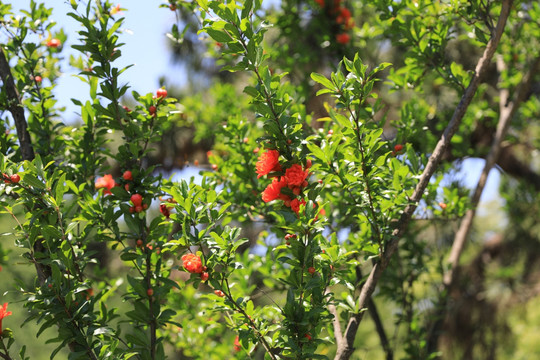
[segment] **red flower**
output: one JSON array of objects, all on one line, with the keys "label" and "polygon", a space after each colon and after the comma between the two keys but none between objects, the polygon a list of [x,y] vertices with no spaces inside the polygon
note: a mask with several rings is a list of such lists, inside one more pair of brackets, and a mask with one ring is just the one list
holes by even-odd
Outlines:
[{"label": "red flower", "polygon": [[325,0],[315,0],[316,3],[322,8],[324,8],[325,4]]},{"label": "red flower", "polygon": [[170,216],[170,211],[166,204],[160,204],[160,212],[167,218],[171,217]]},{"label": "red flower", "polygon": [[200,274],[200,277],[202,281],[207,281],[209,277],[209,274],[206,272],[204,272]]},{"label": "red flower", "polygon": [[183,256],[182,257],[183,265],[186,270],[191,273],[199,273],[199,274],[203,272],[203,268],[202,263],[200,257],[194,254],[187,254]]},{"label": "red flower", "polygon": [[350,10],[344,7],[338,9],[339,14],[336,19],[336,22],[339,24],[343,23],[347,24],[349,21],[351,17],[351,13]]},{"label": "red flower", "polygon": [[237,352],[241,350],[241,344],[240,346],[239,336],[237,335],[234,341],[234,350]]},{"label": "red flower", "polygon": [[224,297],[225,295],[223,291],[219,290],[214,290],[215,295],[217,295],[219,297]]},{"label": "red flower", "polygon": [[12,312],[7,310],[8,303],[4,303],[2,308],[0,308],[0,334],[2,334],[2,319],[5,317],[12,315]]},{"label": "red flower", "polygon": [[53,48],[57,48],[62,45],[60,40],[56,38],[51,38],[53,39],[48,40],[46,45],[49,47]]},{"label": "red flower", "polygon": [[279,163],[279,152],[276,150],[268,150],[259,156],[259,158],[256,164],[256,172],[259,178],[264,175],[268,174],[275,171],[281,171],[281,167]]},{"label": "red flower", "polygon": [[269,202],[276,199],[286,197],[286,195],[282,194],[281,193],[281,189],[286,186],[287,186],[287,181],[282,176],[279,181],[277,178],[274,178],[272,183],[264,190],[262,194],[262,198],[264,202]]},{"label": "red flower", "polygon": [[305,200],[298,201],[300,200],[296,199],[293,199],[291,202],[291,209],[297,214],[299,214],[300,206],[301,205],[303,204],[304,205],[306,204]]},{"label": "red flower", "polygon": [[350,40],[350,35],[346,33],[340,33],[342,34],[337,34],[336,37],[337,42],[344,45],[348,43]]},{"label": "red flower", "polygon": [[285,173],[285,177],[288,185],[299,186],[301,186],[308,175],[308,171],[303,170],[301,165],[297,164],[293,164],[290,168],[286,169]]},{"label": "red flower", "polygon": [[104,194],[111,194],[111,190],[116,184],[111,174],[107,174],[102,177],[97,179],[95,183],[95,188],[98,189],[102,188],[106,188],[108,190],[104,190]]}]

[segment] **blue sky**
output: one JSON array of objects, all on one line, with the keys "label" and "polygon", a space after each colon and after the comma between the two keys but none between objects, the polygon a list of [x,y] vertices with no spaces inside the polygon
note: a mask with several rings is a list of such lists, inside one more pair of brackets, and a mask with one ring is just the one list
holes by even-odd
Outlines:
[{"label": "blue sky", "polygon": [[[160,1],[126,1],[125,4],[120,2],[121,8],[127,8],[115,17],[125,17],[124,27],[120,28],[123,32],[119,40],[125,44],[122,48],[122,57],[115,61],[114,65],[119,68],[134,64],[134,66],[122,74],[121,81],[130,84],[132,90],[142,93],[154,92],[159,86],[158,80],[160,76],[166,76],[168,84],[179,86],[185,83],[185,73],[181,67],[172,63],[170,52],[167,45],[168,40],[165,35],[170,29],[175,20],[175,13],[166,8],[159,8]],[[65,60],[62,65],[63,74],[59,80],[55,93],[60,106],[66,106],[66,120],[74,120],[78,117],[73,113],[78,110],[69,99],[76,98],[83,100],[88,99],[88,86],[72,75],[78,72],[70,67],[67,60],[70,54],[78,55],[79,53],[70,47],[78,42],[78,36],[77,32],[80,28],[79,24],[66,14],[72,10],[69,2],[54,0],[43,0],[46,6],[53,8],[52,19],[58,23],[57,27],[62,27],[69,37],[63,47],[62,55]],[[28,8],[29,0],[13,1],[15,10],[19,7]]]}]

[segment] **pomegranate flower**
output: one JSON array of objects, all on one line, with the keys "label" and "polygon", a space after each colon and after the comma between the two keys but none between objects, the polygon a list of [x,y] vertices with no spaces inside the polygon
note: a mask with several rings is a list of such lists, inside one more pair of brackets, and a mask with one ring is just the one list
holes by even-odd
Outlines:
[{"label": "pomegranate flower", "polygon": [[182,256],[183,265],[186,270],[191,273],[197,273],[199,274],[203,272],[203,268],[202,263],[200,257],[194,254],[187,254]]},{"label": "pomegranate flower", "polygon": [[306,205],[306,201],[302,199],[303,200],[293,199],[291,202],[291,208],[297,215],[299,214],[300,206],[301,205]]},{"label": "pomegranate flower", "polygon": [[281,198],[282,198],[281,189],[286,186],[287,186],[287,182],[284,177],[281,177],[279,181],[277,178],[274,178],[272,183],[264,190],[262,194],[262,198],[264,202],[269,202],[276,199]]},{"label": "pomegranate flower", "polygon": [[239,340],[239,336],[237,335],[234,341],[234,349],[237,353],[238,352],[241,350],[241,345]]},{"label": "pomegranate flower", "polygon": [[303,170],[301,165],[297,164],[293,164],[290,168],[286,169],[285,173],[285,177],[288,185],[298,186],[302,186],[303,183],[307,177],[309,172],[307,170]]},{"label": "pomegranate flower", "polygon": [[268,150],[259,156],[259,158],[256,164],[256,172],[259,178],[272,172],[277,171],[281,171],[281,167],[279,163],[279,152],[276,150]]},{"label": "pomegranate flower", "polygon": [[12,315],[12,312],[7,310],[8,303],[4,303],[3,305],[4,306],[0,308],[0,334],[2,334],[2,330],[3,330],[2,326],[2,322],[3,318],[8,316]]},{"label": "pomegranate flower", "polygon": [[340,44],[344,45],[348,43],[351,39],[350,35],[346,33],[341,33],[336,35],[336,41]]},{"label": "pomegranate flower", "polygon": [[170,211],[166,204],[160,204],[160,210],[161,214],[167,218],[171,217],[170,216]]},{"label": "pomegranate flower", "polygon": [[102,177],[97,179],[95,183],[95,188],[97,189],[104,188],[107,190],[104,190],[104,194],[111,194],[111,190],[116,184],[111,174],[107,174]]}]

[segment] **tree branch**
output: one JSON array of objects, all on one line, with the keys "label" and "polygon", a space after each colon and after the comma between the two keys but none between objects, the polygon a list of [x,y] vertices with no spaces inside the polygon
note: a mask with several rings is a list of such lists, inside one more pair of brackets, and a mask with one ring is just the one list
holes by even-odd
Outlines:
[{"label": "tree branch", "polygon": [[[508,130],[510,122],[520,105],[525,99],[531,85],[532,79],[538,68],[540,63],[540,57],[537,57],[524,77],[521,83],[518,87],[518,91],[515,100],[508,105],[509,91],[506,89],[501,89],[500,94],[500,115],[495,136],[484,167],[471,200],[471,207],[466,213],[455,236],[448,261],[450,265],[450,269],[444,276],[443,283],[447,288],[451,285],[455,278],[455,273],[458,266],[460,256],[463,251],[467,237],[471,229],[481,195],[485,187],[489,173],[499,156],[501,149],[501,144]],[[503,66],[502,60],[498,60],[498,65],[501,71]]]},{"label": "tree branch", "polygon": [[392,233],[392,238],[387,244],[386,248],[379,261],[372,269],[359,295],[357,312],[352,316],[347,325],[341,345],[337,349],[335,360],[348,360],[354,351],[354,340],[363,315],[362,309],[366,307],[369,298],[372,294],[381,275],[388,265],[391,258],[398,246],[399,239],[405,232],[407,226],[431,178],[439,164],[444,152],[450,143],[451,139],[457,130],[480,83],[481,79],[495,52],[503,32],[513,0],[505,0],[502,4],[501,13],[495,30],[476,66],[475,73],[470,83],[457,106],[449,123],[430,157],[411,198],[411,203],[406,207],[397,224],[397,228]]},{"label": "tree branch", "polygon": [[[23,107],[14,80],[9,64],[2,47],[0,47],[0,76],[6,89],[7,99],[7,108],[12,115],[14,120],[20,145],[22,159],[32,161],[35,156],[31,141],[30,135],[28,131]],[[34,260],[35,265],[38,278],[40,284],[44,284],[50,273],[50,268]],[[34,253],[43,253],[45,249],[41,240],[37,240],[33,247]]]},{"label": "tree branch", "polygon": [[[336,343],[337,347],[340,347],[343,335],[342,333],[341,324],[339,320],[338,313],[337,309],[334,304],[329,304],[327,308],[328,308],[328,310],[333,316],[332,322],[334,330],[334,338],[336,339]],[[327,287],[327,292],[328,294],[329,290]]]},{"label": "tree branch", "polygon": [[367,305],[369,314],[374,322],[375,326],[381,342],[381,345],[386,354],[386,360],[393,360],[393,352],[389,342],[382,322],[380,317],[374,300],[370,297]]},{"label": "tree branch", "polygon": [[13,116],[20,144],[22,159],[30,161],[34,159],[34,152],[31,143],[30,135],[27,129],[27,123],[25,117],[24,110],[21,103],[19,94],[15,85],[14,79],[11,73],[10,67],[2,47],[0,47],[0,76],[4,84],[7,96],[7,108]]}]

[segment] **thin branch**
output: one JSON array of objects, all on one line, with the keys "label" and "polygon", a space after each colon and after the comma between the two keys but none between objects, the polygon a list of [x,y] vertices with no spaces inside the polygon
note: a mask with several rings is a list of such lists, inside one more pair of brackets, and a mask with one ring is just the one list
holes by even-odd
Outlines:
[{"label": "thin branch", "polygon": [[431,178],[439,164],[445,151],[449,145],[452,137],[456,132],[479,85],[483,75],[490,63],[503,33],[513,0],[505,0],[502,4],[501,13],[493,36],[489,41],[483,54],[477,64],[474,75],[470,83],[456,108],[452,117],[441,138],[437,144],[423,172],[411,198],[411,202],[403,212],[392,235],[392,239],[388,242],[385,250],[379,261],[373,267],[359,295],[357,312],[350,318],[341,343],[336,352],[335,360],[344,360],[349,359],[354,351],[354,342],[358,328],[363,316],[362,309],[366,308],[369,298],[372,294],[381,275],[388,265],[393,254],[398,247],[399,239],[404,233],[411,218]]},{"label": "thin branch", "polygon": [[374,323],[381,342],[381,345],[386,354],[386,360],[393,360],[393,351],[391,347],[382,322],[380,317],[374,300],[370,297],[368,301],[367,308],[368,306],[368,311]]},{"label": "thin branch", "polygon": [[255,334],[263,347],[272,360],[277,360],[276,356],[272,350],[272,347],[268,343],[264,337],[264,336],[257,327],[253,320],[245,311],[234,299],[231,294],[230,286],[226,277],[224,280],[226,287],[227,292],[224,293],[226,297],[232,305],[234,309],[244,316],[245,320],[249,323],[252,329],[254,330]]},{"label": "thin branch", "polygon": [[[343,335],[342,333],[341,324],[339,320],[338,313],[337,309],[333,303],[330,303],[327,307],[328,310],[333,317],[332,322],[334,330],[334,337],[336,341],[336,344],[339,348],[341,343]],[[326,294],[327,294],[331,291],[328,287],[326,290]]]},{"label": "thin branch", "polygon": [[[517,94],[515,100],[508,104],[509,92],[507,89],[501,89],[500,94],[500,115],[494,139],[486,159],[486,162],[471,200],[471,207],[466,213],[455,236],[449,258],[450,269],[444,276],[443,282],[446,287],[450,286],[454,280],[460,257],[462,253],[475,216],[477,207],[486,184],[489,173],[495,164],[501,151],[501,144],[508,130],[510,122],[519,107],[520,103],[525,100],[530,88],[532,80],[536,72],[540,65],[540,57],[537,57],[519,85]],[[498,59],[498,66],[502,72],[504,64],[501,59]]]}]

